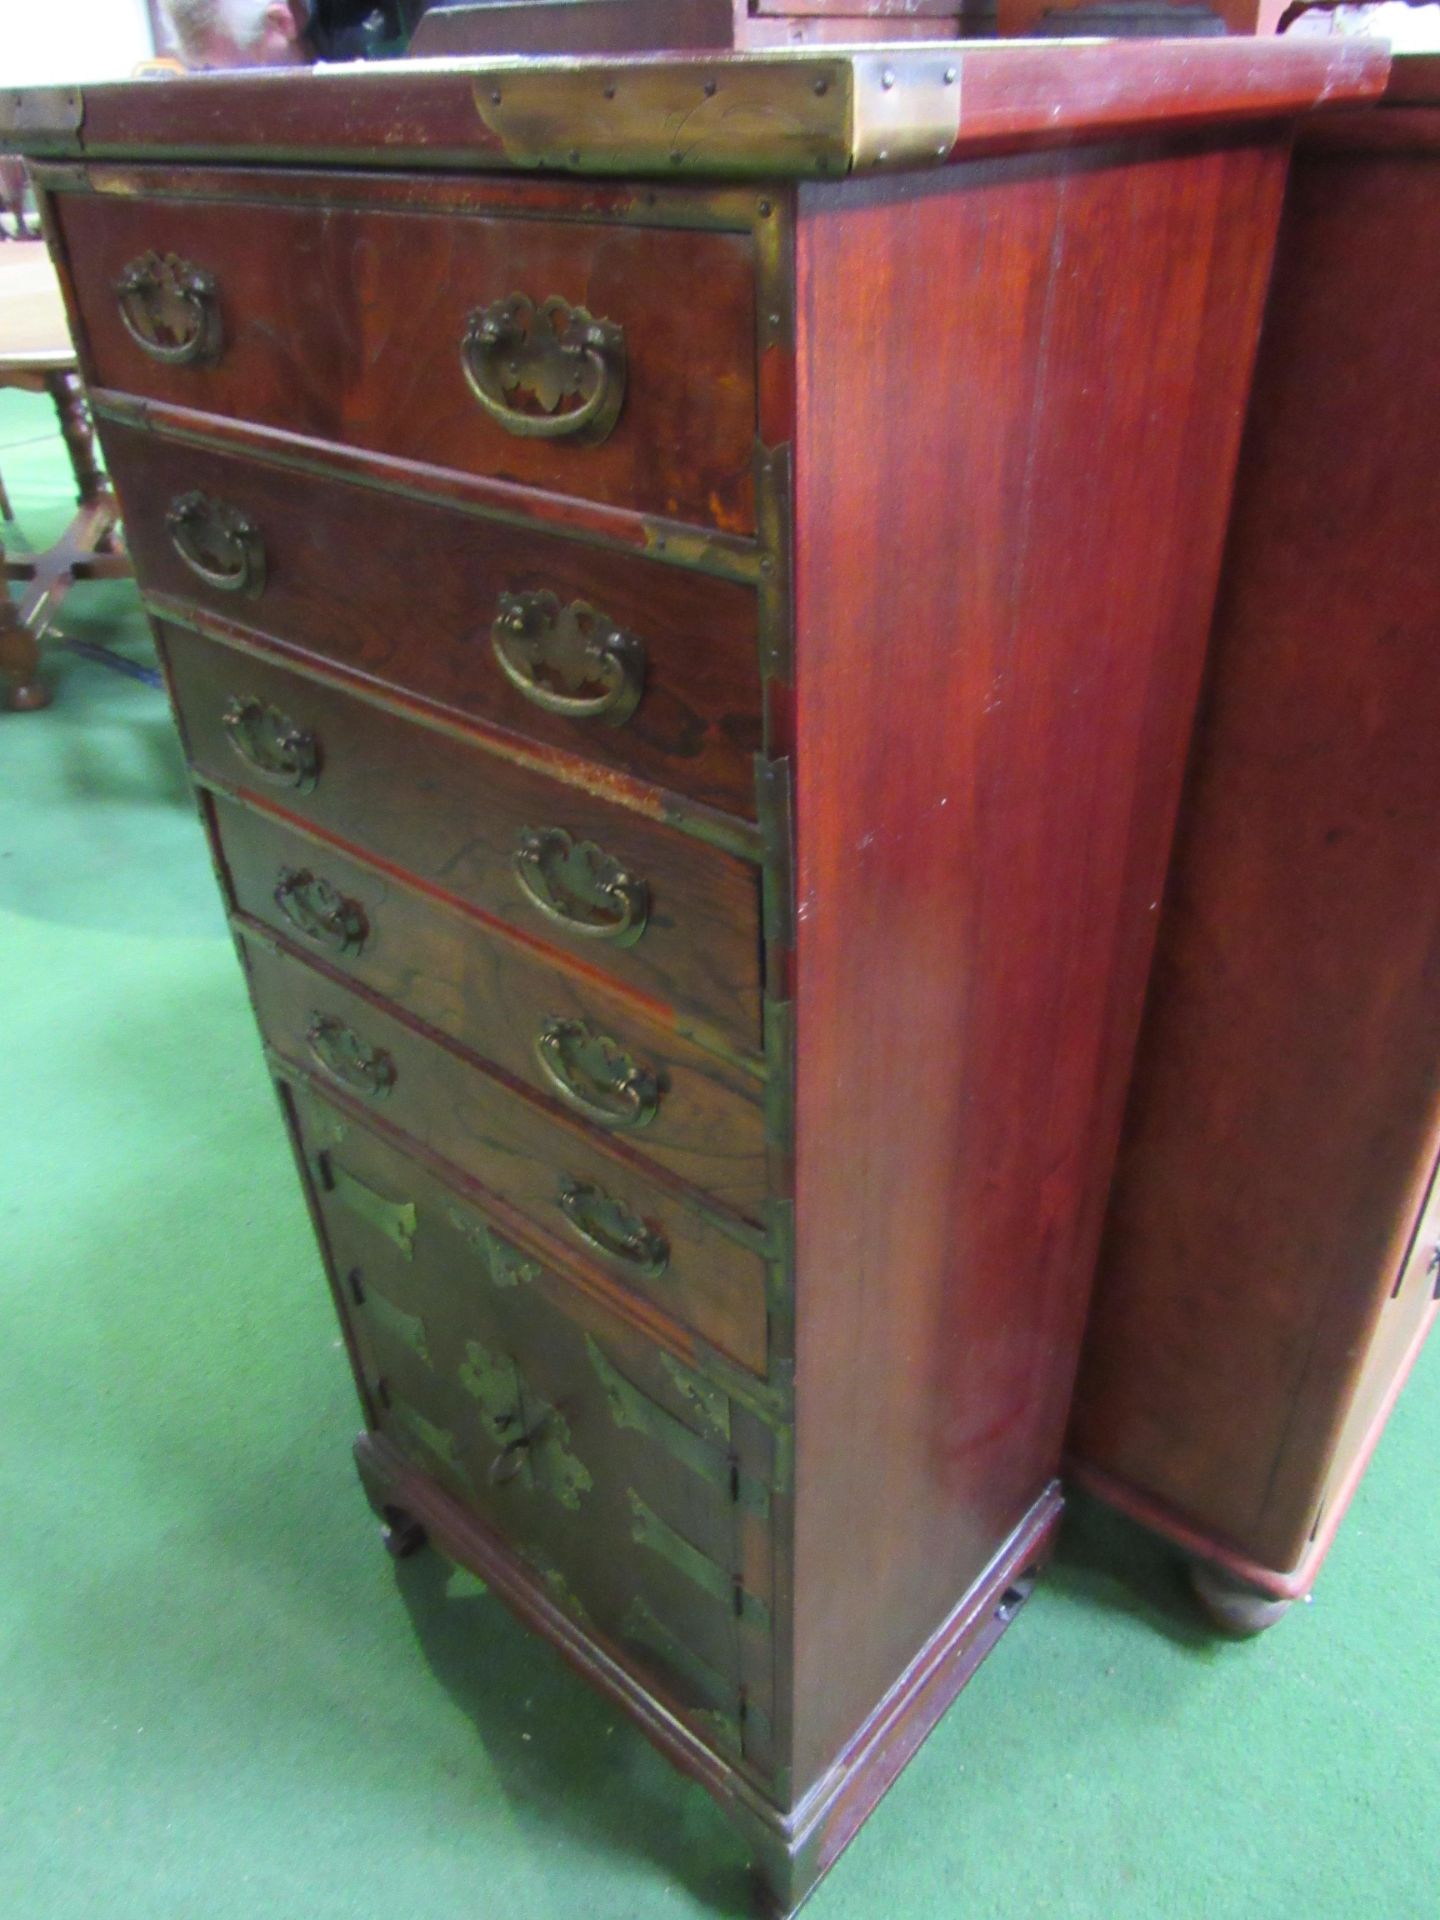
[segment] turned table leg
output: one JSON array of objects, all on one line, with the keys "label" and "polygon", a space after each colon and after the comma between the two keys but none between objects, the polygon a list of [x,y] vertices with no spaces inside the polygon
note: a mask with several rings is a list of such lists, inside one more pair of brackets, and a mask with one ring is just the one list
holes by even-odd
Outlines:
[{"label": "turned table leg", "polygon": [[50,704],[51,690],[39,677],[39,644],[31,628],[21,620],[10,597],[3,544],[0,544],[0,673],[5,679],[4,705],[11,710],[26,711],[38,709]]},{"label": "turned table leg", "polygon": [[107,488],[106,478],[97,460],[88,404],[83,388],[77,373],[60,368],[46,373],[45,383],[54,405],[76,483],[79,502],[86,504],[102,496]]}]

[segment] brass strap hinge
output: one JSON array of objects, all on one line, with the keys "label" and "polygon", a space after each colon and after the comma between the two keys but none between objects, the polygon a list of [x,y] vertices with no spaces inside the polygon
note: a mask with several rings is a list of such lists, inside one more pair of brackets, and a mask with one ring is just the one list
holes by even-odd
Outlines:
[{"label": "brass strap hinge", "polygon": [[790,760],[786,758],[771,759],[756,757],[757,804],[763,851],[762,910],[763,929],[767,943],[793,950],[795,921],[793,839],[793,796]]},{"label": "brass strap hinge", "polygon": [[368,1286],[364,1293],[364,1309],[380,1327],[411,1350],[426,1365],[431,1364],[427,1332],[422,1319],[404,1311],[383,1295]]},{"label": "brass strap hinge", "polygon": [[769,1630],[770,1618],[766,1604],[745,1588],[740,1577],[712,1560],[661,1519],[632,1487],[626,1491],[632,1514],[632,1536],[636,1542],[649,1548],[707,1593],[725,1605],[744,1623],[761,1631]]},{"label": "brass strap hinge", "polygon": [[769,1718],[748,1699],[745,1686],[734,1684],[668,1630],[641,1598],[632,1600],[621,1626],[623,1639],[656,1655],[708,1705],[692,1717],[705,1722],[724,1743],[743,1754],[747,1729],[753,1726],[758,1736],[768,1744],[771,1732]]},{"label": "brass strap hinge", "polygon": [[757,531],[760,548],[759,628],[761,679],[793,686],[793,607],[791,587],[791,448],[785,444],[774,448],[760,447],[756,455],[757,504]]},{"label": "brass strap hinge", "polygon": [[338,1163],[330,1152],[324,1150],[316,1156],[314,1165],[320,1186],[360,1219],[378,1231],[393,1243],[407,1261],[412,1260],[417,1224],[417,1211],[414,1203],[389,1200]]},{"label": "brass strap hinge", "polygon": [[769,1488],[741,1471],[733,1453],[722,1450],[680,1421],[619,1371],[591,1336],[586,1336],[586,1347],[605,1394],[616,1427],[643,1434],[739,1506],[763,1516],[769,1515]]},{"label": "brass strap hinge", "polygon": [[458,1443],[453,1434],[435,1425],[408,1403],[387,1396],[390,1410],[396,1421],[424,1451],[438,1460],[454,1476],[469,1487],[472,1483],[459,1458]]}]

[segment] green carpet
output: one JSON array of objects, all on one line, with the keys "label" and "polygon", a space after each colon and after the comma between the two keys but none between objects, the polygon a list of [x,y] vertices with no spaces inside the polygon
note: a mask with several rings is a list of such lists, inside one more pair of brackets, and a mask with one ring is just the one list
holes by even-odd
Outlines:
[{"label": "green carpet", "polygon": [[[663,1920],[744,1912],[744,1858],[721,1816],[477,1586],[427,1555],[396,1569],[382,1551],[347,1458],[356,1407],[161,694],[55,651],[51,710],[0,719],[0,1224],[0,1413],[4,1572],[0,1585],[0,1906],[17,1920],[576,1920]],[[1399,1409],[1310,1607],[1248,1645],[1206,1639],[1166,1553],[1096,1507],[1076,1507],[1049,1580],[815,1897],[813,1920],[1178,1917],[1432,1916],[1437,1908],[1440,1694],[1435,1623],[1440,1358],[1432,1351]],[[0,394],[0,466],[29,538],[48,539],[70,510],[64,469],[42,405]],[[64,608],[64,630],[145,656],[147,640],[128,585],[79,589]]]}]

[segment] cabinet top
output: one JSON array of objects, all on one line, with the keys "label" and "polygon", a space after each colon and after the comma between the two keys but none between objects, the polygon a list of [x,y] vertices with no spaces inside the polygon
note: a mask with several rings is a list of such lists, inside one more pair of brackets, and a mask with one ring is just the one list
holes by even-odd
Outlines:
[{"label": "cabinet top", "polygon": [[1327,39],[1267,40],[1235,38],[1164,41],[939,42],[759,53],[364,63],[281,70],[253,70],[69,87],[0,90],[0,149],[40,158],[146,158],[479,169],[574,174],[836,179],[851,173],[936,166],[978,153],[1062,145],[1121,135],[1290,116],[1380,96],[1390,67],[1386,43]]}]

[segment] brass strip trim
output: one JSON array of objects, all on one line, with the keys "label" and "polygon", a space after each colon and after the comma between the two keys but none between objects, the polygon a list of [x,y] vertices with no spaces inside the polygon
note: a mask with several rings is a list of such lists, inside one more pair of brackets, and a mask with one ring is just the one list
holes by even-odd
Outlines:
[{"label": "brass strip trim", "polygon": [[[708,230],[746,234],[753,226],[753,195],[748,187],[688,184],[678,188],[650,186],[628,192],[622,187],[596,201],[553,202],[554,182],[524,180],[510,173],[477,174],[468,154],[464,172],[450,179],[427,173],[417,192],[404,182],[357,174],[317,175],[312,164],[285,171],[231,165],[229,151],[222,156],[227,166],[156,182],[150,163],[129,165],[122,159],[75,161],[40,160],[32,170],[38,185],[51,192],[85,193],[160,203],[213,202],[261,208],[292,205],[309,209],[475,218],[575,225],[635,225],[664,230]],[[315,192],[318,181],[327,187],[322,195]]]},{"label": "brass strip trim", "polygon": [[846,60],[809,57],[606,63],[601,61],[501,63],[474,72],[471,82],[475,112],[496,148],[491,163],[527,170],[541,169],[576,174],[648,173],[839,177],[850,169],[852,64]]}]

